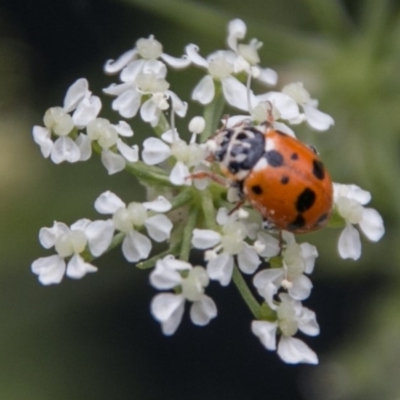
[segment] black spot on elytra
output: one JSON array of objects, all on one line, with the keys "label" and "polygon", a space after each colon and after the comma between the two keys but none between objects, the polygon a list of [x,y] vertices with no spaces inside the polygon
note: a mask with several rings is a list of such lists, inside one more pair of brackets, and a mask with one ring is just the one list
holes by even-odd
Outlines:
[{"label": "black spot on elytra", "polygon": [[314,175],[317,179],[323,180],[325,176],[325,172],[324,167],[322,162],[318,160],[314,160],[313,163],[313,169],[312,171]]},{"label": "black spot on elytra", "polygon": [[289,157],[293,160],[297,160],[298,158],[298,154],[296,153],[291,153],[293,154]]},{"label": "black spot on elytra", "polygon": [[304,217],[300,214],[298,214],[296,218],[293,222],[289,223],[287,227],[289,231],[290,230],[296,230],[304,227],[305,223],[305,221]]},{"label": "black spot on elytra", "polygon": [[289,181],[289,177],[285,175],[284,174],[281,178],[280,182],[283,184],[287,184]]},{"label": "black spot on elytra", "polygon": [[261,195],[263,192],[263,188],[262,190],[261,186],[257,185],[253,185],[251,188],[252,192],[257,195]]},{"label": "black spot on elytra", "polygon": [[299,213],[303,212],[311,208],[316,200],[316,196],[315,192],[311,189],[307,188],[303,190],[303,191],[298,197],[296,203],[296,208]]},{"label": "black spot on elytra", "polygon": [[265,153],[265,156],[269,165],[273,167],[278,167],[282,165],[283,163],[283,157],[281,153],[275,150],[270,150]]}]

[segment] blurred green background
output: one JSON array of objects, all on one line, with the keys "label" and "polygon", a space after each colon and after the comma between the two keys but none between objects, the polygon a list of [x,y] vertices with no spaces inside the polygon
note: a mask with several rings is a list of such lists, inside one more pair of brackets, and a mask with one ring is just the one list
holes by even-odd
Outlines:
[{"label": "blurred green background", "polygon": [[[1,219],[0,286],[0,400],[147,399],[217,399],[400,400],[400,248],[398,244],[400,209],[400,12],[397,0],[215,0],[201,1],[167,0],[0,0],[0,204]],[[39,227],[51,225],[56,220],[71,223],[81,217],[96,218],[92,202],[103,191],[111,189],[127,201],[137,198],[136,180],[122,173],[110,178],[96,158],[84,164],[56,165],[43,159],[31,136],[32,125],[41,123],[46,108],[61,104],[67,87],[79,77],[86,77],[97,94],[113,80],[102,74],[103,63],[132,47],[138,38],[154,33],[168,54],[180,56],[187,42],[199,44],[202,54],[224,47],[228,20],[239,17],[248,24],[247,40],[255,36],[265,43],[260,52],[263,64],[278,70],[281,86],[292,81],[303,81],[313,96],[320,100],[320,108],[334,117],[336,126],[327,133],[317,134],[303,128],[298,133],[303,140],[317,146],[335,181],[356,184],[373,193],[372,207],[382,212],[387,231],[382,241],[374,245],[364,240],[362,258],[356,262],[339,260],[336,250],[338,231],[326,231],[303,238],[318,244],[320,255],[313,278],[314,290],[305,305],[316,311],[322,334],[306,341],[320,356],[319,367],[285,365],[275,354],[265,351],[250,330],[250,314],[234,289],[211,284],[210,293],[218,304],[219,316],[206,328],[197,328],[185,319],[175,336],[166,339],[149,313],[149,303],[155,292],[148,284],[148,274],[125,262],[117,249],[96,262],[100,271],[79,281],[64,280],[59,286],[42,287],[30,270],[32,260],[48,254],[40,247],[37,237]],[[186,100],[202,72],[190,72],[190,82],[182,82],[179,74],[168,75],[174,89]],[[105,116],[117,121],[117,115],[106,111]],[[143,127],[133,125],[139,138]],[[109,110],[110,99],[104,98],[104,108]]]}]

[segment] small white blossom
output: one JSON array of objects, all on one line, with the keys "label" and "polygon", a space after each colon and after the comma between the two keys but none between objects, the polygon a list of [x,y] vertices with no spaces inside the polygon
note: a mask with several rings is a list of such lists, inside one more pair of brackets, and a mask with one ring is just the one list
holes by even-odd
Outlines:
[{"label": "small white blossom", "polygon": [[[134,49],[124,53],[117,61],[109,60],[105,66],[105,71],[109,73],[121,72],[120,77],[122,83],[118,84],[113,84],[103,90],[104,92],[117,97],[112,104],[112,108],[117,111],[125,118],[131,118],[135,116],[140,109],[141,118],[153,126],[157,126],[162,111],[169,109],[171,101],[172,110],[179,116],[183,118],[186,114],[187,108],[187,103],[181,101],[177,95],[169,89],[169,84],[166,79],[167,71],[166,63],[175,68],[183,68],[189,65],[190,61],[186,57],[180,58],[175,58],[163,53],[161,44],[151,36],[148,39],[143,38],[138,40]],[[142,103],[143,96],[147,99]],[[161,58],[164,62],[157,59]]]},{"label": "small white blossom", "polygon": [[[282,268],[271,268],[260,271],[254,277],[253,282],[259,293],[273,310],[277,308],[274,298],[280,288],[286,289],[291,297],[296,300],[303,300],[309,297],[312,287],[312,282],[305,274],[309,274],[313,271],[315,259],[318,255],[316,247],[307,243],[297,244],[294,239],[294,235],[285,232],[287,243],[282,253]],[[279,245],[276,239],[264,232],[258,233],[258,243],[260,245],[260,254],[268,258],[278,255],[279,251]]]},{"label": "small white blossom", "polygon": [[169,180],[176,186],[187,185],[191,185],[192,181],[190,177],[191,171],[201,163],[204,159],[206,154],[202,147],[196,143],[193,142],[188,144],[180,138],[176,130],[169,130],[161,135],[162,140],[154,137],[148,138],[143,142],[143,148],[142,157],[144,162],[149,165],[154,165],[162,163],[170,157],[174,157],[176,161],[170,172]]},{"label": "small white blossom", "polygon": [[228,26],[228,35],[227,42],[229,47],[235,52],[237,56],[234,62],[234,66],[233,68],[235,73],[245,72],[261,82],[268,85],[276,85],[278,77],[276,72],[270,68],[262,68],[257,65],[260,61],[258,50],[262,47],[262,43],[255,39],[251,39],[248,44],[238,43],[238,39],[244,39],[247,29],[245,23],[239,19],[231,20]]},{"label": "small white blossom", "polygon": [[[89,149],[91,149],[91,142],[96,141],[102,150],[101,155],[101,160],[110,175],[120,171],[124,169],[127,162],[136,162],[138,159],[138,145],[131,146],[127,145],[120,137],[129,137],[133,136],[133,132],[129,125],[125,121],[121,121],[116,125],[112,125],[107,119],[101,118],[96,118],[89,123],[87,127],[87,135],[81,135],[82,140],[88,140],[89,144]],[[89,153],[87,157],[91,157]]]},{"label": "small white blossom", "polygon": [[161,293],[156,295],[151,302],[151,311],[155,319],[161,323],[162,330],[165,335],[172,335],[176,330],[181,322],[184,310],[184,304],[186,300],[192,302],[190,310],[190,318],[195,325],[203,326],[209,323],[211,319],[215,318],[217,314],[217,309],[215,303],[211,298],[204,294],[204,289],[209,283],[209,279],[206,272],[203,267],[198,266],[194,267],[190,264],[181,260],[177,260],[171,256],[168,256],[163,259],[157,261],[156,266],[150,276],[150,281],[152,286],[160,290],[178,289],[178,293]]},{"label": "small white blossom", "polygon": [[39,240],[43,247],[47,249],[54,247],[57,253],[56,255],[40,258],[33,262],[31,271],[39,276],[39,281],[45,285],[60,283],[65,273],[69,278],[79,279],[88,273],[97,271],[98,268],[89,263],[85,262],[83,258],[80,254],[88,247],[92,255],[97,257],[104,253],[110,245],[114,232],[114,228],[111,221],[92,221],[85,219],[80,219],[69,227],[63,223],[55,222],[51,228],[41,228],[39,235]]},{"label": "small white blossom", "polygon": [[[66,161],[72,163],[86,160],[88,151],[87,144],[80,134],[75,140],[69,136],[75,128],[81,129],[87,126],[92,120],[96,118],[101,108],[101,101],[97,96],[93,96],[89,90],[87,80],[82,78],[74,82],[68,90],[64,100],[64,107],[53,107],[47,110],[44,116],[44,127],[40,126],[34,126],[33,131],[34,141],[40,146],[42,154],[46,158],[50,157],[53,162],[57,164]],[[53,143],[52,136],[56,137]]]},{"label": "small white blossom", "polygon": [[291,97],[303,110],[304,114],[300,115],[296,118],[293,118],[292,123],[299,123],[304,120],[313,128],[320,131],[324,131],[330,128],[334,123],[333,118],[329,115],[319,110],[318,109],[318,102],[316,99],[312,99],[308,91],[303,87],[303,83],[299,82],[286,85],[281,92]]},{"label": "small white blossom", "polygon": [[340,215],[344,218],[346,225],[339,238],[338,247],[339,253],[342,258],[347,258],[358,259],[361,254],[361,242],[359,232],[352,226],[357,224],[370,241],[378,241],[383,235],[385,230],[382,218],[375,209],[362,207],[370,201],[371,197],[370,193],[355,185],[338,184],[334,182],[334,201],[336,209]]},{"label": "small white blossom", "polygon": [[236,256],[239,269],[246,274],[253,274],[261,262],[255,248],[244,241],[248,235],[248,230],[245,224],[240,221],[236,221],[234,216],[231,218],[226,218],[226,209],[220,209],[217,215],[217,221],[221,227],[219,232],[207,229],[194,229],[192,240],[192,244],[195,248],[203,250],[213,248],[205,253],[205,257],[207,261],[207,272],[210,279],[219,281],[221,285],[226,286],[230,283],[233,271],[234,263],[234,257]]},{"label": "small white blossom", "polygon": [[[281,359],[287,363],[293,364],[302,363],[318,364],[318,358],[314,351],[309,348],[303,341],[293,337],[299,330],[307,335],[314,336],[319,335],[319,327],[314,312],[302,306],[300,302],[292,299],[286,294],[280,294],[281,301],[276,311],[277,316],[277,320],[273,322],[267,321],[253,321],[251,327],[252,331],[260,340],[266,349],[271,350],[276,350]],[[276,345],[276,334],[280,332],[280,339],[277,347]]]},{"label": "small white blossom", "polygon": [[173,226],[169,218],[162,214],[149,215],[148,211],[158,211],[165,212],[170,210],[171,206],[168,200],[161,196],[156,200],[149,202],[142,203],[133,202],[127,205],[114,193],[107,191],[100,195],[95,202],[95,208],[99,213],[106,214],[112,214],[112,221],[115,229],[125,234],[122,246],[122,251],[126,259],[131,262],[137,262],[148,257],[152,248],[152,244],[148,237],[137,231],[144,226],[149,236],[156,242],[163,242],[169,238]]}]

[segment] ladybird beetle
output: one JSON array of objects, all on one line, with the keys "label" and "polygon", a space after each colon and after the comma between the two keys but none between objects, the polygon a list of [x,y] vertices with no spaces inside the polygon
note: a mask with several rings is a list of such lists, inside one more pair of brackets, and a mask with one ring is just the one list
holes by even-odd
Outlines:
[{"label": "ladybird beetle", "polygon": [[295,233],[304,233],[321,228],[328,220],[332,208],[333,188],[332,182],[330,177],[314,148],[307,146],[295,138],[278,130],[273,129],[271,124],[267,122],[258,128],[249,122],[242,122],[230,128],[222,127],[208,142],[212,159],[219,163],[222,174],[226,176],[232,186],[237,188],[241,205],[247,200],[254,208],[260,212],[264,220],[264,228],[271,229],[285,230]]}]

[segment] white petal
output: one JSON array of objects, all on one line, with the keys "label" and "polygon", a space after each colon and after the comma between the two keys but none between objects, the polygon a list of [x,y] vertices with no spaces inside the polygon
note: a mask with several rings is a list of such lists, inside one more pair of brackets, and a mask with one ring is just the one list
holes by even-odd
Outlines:
[{"label": "white petal", "polygon": [[259,256],[254,248],[249,245],[245,242],[242,250],[237,256],[238,260],[238,266],[243,273],[249,274],[253,274],[261,263]]},{"label": "white petal", "polygon": [[53,146],[51,150],[51,159],[54,163],[58,164],[64,161],[67,161],[71,163],[79,161],[80,157],[80,151],[78,146],[70,137],[62,136],[55,141]]},{"label": "white petal", "polygon": [[88,81],[84,78],[80,78],[71,85],[67,91],[66,95],[64,99],[64,103],[63,107],[66,112],[70,112],[75,109],[81,100],[90,94],[88,85]]},{"label": "white petal", "polygon": [[79,104],[72,116],[72,118],[76,127],[81,128],[85,127],[98,116],[102,106],[100,98],[96,96],[91,96],[91,97],[83,99]]},{"label": "white petal", "polygon": [[385,232],[385,229],[383,224],[383,220],[381,216],[375,209],[369,208],[365,208],[363,211],[363,216],[361,221],[359,224],[363,232],[370,240],[374,241],[378,241],[382,237]]},{"label": "white petal", "polygon": [[39,232],[39,240],[41,244],[44,248],[48,249],[54,246],[56,240],[61,234],[69,232],[69,230],[68,226],[63,223],[55,222],[51,228],[41,228]]},{"label": "white petal", "polygon": [[305,262],[305,273],[310,274],[313,272],[314,268],[315,260],[318,256],[318,252],[316,247],[308,243],[302,243],[301,245],[300,243],[301,253],[302,257]]},{"label": "white petal", "polygon": [[156,267],[150,275],[150,282],[153,287],[160,290],[165,290],[172,289],[177,286],[181,284],[182,278],[179,272],[173,269],[166,267],[162,264],[157,263]]},{"label": "white petal", "polygon": [[106,63],[104,67],[104,71],[109,74],[111,74],[115,73],[119,71],[123,68],[131,61],[134,59],[137,53],[137,49],[133,49],[124,53],[116,60],[108,60]]},{"label": "white petal", "polygon": [[232,106],[245,111],[249,111],[249,107],[258,103],[252,91],[250,91],[250,104],[249,106],[248,99],[248,93],[246,86],[237,79],[232,76],[227,77],[222,79],[222,83],[223,91],[226,101]]},{"label": "white petal", "polygon": [[269,283],[273,283],[275,286],[279,287],[282,280],[284,276],[284,272],[282,268],[268,268],[270,269],[266,269],[259,272],[254,276],[253,283],[256,288],[260,290],[264,289]]},{"label": "white petal", "polygon": [[66,273],[67,276],[74,279],[80,279],[88,273],[96,272],[98,270],[97,267],[85,262],[82,257],[76,254],[70,259],[68,263]]},{"label": "white petal", "polygon": [[242,20],[238,19],[233,19],[235,20],[230,21],[228,25],[228,36],[227,41],[228,45],[231,49],[236,51],[237,43],[237,39],[242,39],[245,37],[247,29],[246,25]]},{"label": "white petal", "polygon": [[317,130],[322,131],[329,129],[330,126],[334,124],[333,118],[329,115],[311,106],[307,105],[303,105],[304,112],[308,123],[311,127]]},{"label": "white petal", "polygon": [[253,334],[257,336],[260,340],[264,347],[269,350],[276,350],[276,338],[277,324],[276,322],[262,321],[252,321],[251,328]]},{"label": "white petal", "polygon": [[127,122],[123,121],[119,121],[119,123],[115,125],[113,125],[116,130],[120,136],[127,137],[132,137],[134,133],[131,127]]},{"label": "white petal", "polygon": [[115,153],[112,151],[104,148],[101,154],[101,160],[103,164],[107,170],[109,175],[111,175],[121,171],[125,168],[126,164],[126,160],[120,155]]},{"label": "white petal", "polygon": [[145,225],[148,233],[151,238],[157,242],[162,242],[168,239],[170,235],[173,225],[169,218],[162,214],[158,214],[149,218],[145,221]]},{"label": "white petal", "polygon": [[33,133],[33,137],[35,142],[36,143],[40,146],[42,154],[45,158],[49,157],[51,150],[53,146],[53,141],[49,138],[51,137],[51,133],[49,129],[41,126],[34,126],[32,133]]},{"label": "white petal", "polygon": [[107,192],[102,193],[96,200],[94,205],[96,210],[100,213],[103,214],[113,214],[120,208],[124,208],[126,205],[119,197],[110,191],[105,191]]},{"label": "white petal", "polygon": [[296,338],[290,337],[281,337],[278,346],[278,350],[277,352],[281,359],[287,363],[291,364],[304,363],[314,364],[318,364],[318,358],[315,352],[308,347],[305,343],[300,340]]},{"label": "white petal", "polygon": [[291,297],[296,300],[304,300],[310,296],[311,290],[313,286],[311,280],[307,277],[305,275],[301,275],[292,280],[292,286],[288,291]]},{"label": "white petal", "polygon": [[91,220],[84,218],[82,218],[71,224],[70,229],[73,230],[79,230],[83,232],[85,231],[88,226],[91,222]]},{"label": "white petal", "polygon": [[211,320],[217,316],[217,308],[215,303],[209,296],[203,295],[201,299],[193,303],[190,310],[190,315],[192,322],[196,325],[203,326],[208,324]]},{"label": "white petal", "polygon": [[213,78],[209,75],[205,75],[200,81],[193,90],[192,95],[192,99],[197,101],[204,105],[209,104],[213,99],[215,95],[215,88]]},{"label": "white petal", "polygon": [[208,61],[198,54],[199,50],[198,46],[193,44],[190,44],[186,46],[185,50],[189,60],[194,64],[198,66],[200,66],[206,68],[208,67]]},{"label": "white petal", "polygon": [[143,205],[146,209],[158,212],[166,212],[170,210],[172,206],[170,202],[164,197],[162,196],[158,196],[156,200],[151,201],[142,203]]},{"label": "white petal", "polygon": [[207,249],[212,247],[218,244],[221,240],[221,236],[219,233],[212,230],[200,229],[194,229],[193,234],[192,240],[192,244],[195,248],[200,249]]},{"label": "white petal", "polygon": [[114,231],[114,226],[111,220],[104,221],[98,220],[90,223],[86,228],[85,233],[88,239],[88,243],[90,251],[93,256],[98,257],[106,251],[110,245],[113,237]]},{"label": "white petal", "polygon": [[150,252],[152,247],[151,242],[147,237],[135,231],[131,231],[125,236],[122,246],[122,251],[126,259],[131,262],[136,262],[142,259],[146,259]]},{"label": "white petal", "polygon": [[52,256],[40,258],[34,261],[31,266],[31,269],[33,273],[39,276],[39,281],[44,285],[56,284],[60,283],[64,275],[66,267],[65,264],[64,259],[57,255],[52,255]]},{"label": "white petal", "polygon": [[170,147],[161,140],[157,138],[151,137],[146,139],[143,143],[143,147],[142,156],[144,162],[149,165],[153,165],[158,164],[165,160],[170,156],[171,152]]},{"label": "white petal", "polygon": [[163,53],[161,57],[162,60],[170,66],[174,68],[179,69],[184,68],[190,65],[191,62],[189,58],[185,57],[185,56],[181,58],[173,57],[164,53]]},{"label": "white petal", "polygon": [[156,126],[158,122],[160,114],[160,111],[157,106],[155,102],[152,101],[152,99],[148,99],[148,100],[144,102],[140,110],[140,115],[143,120],[144,121],[149,123],[153,126]]},{"label": "white petal", "polygon": [[187,178],[191,175],[190,174],[188,167],[183,163],[184,162],[178,161],[172,169],[169,178],[172,184],[173,184],[177,186],[186,185],[190,186],[191,182],[191,181],[192,180]]},{"label": "white petal", "polygon": [[284,93],[272,91],[265,94],[257,96],[259,102],[264,101],[262,102],[268,101],[272,103],[273,107],[277,109],[282,119],[289,120],[298,117],[299,113],[299,108],[297,104],[293,98]]},{"label": "white petal", "polygon": [[350,258],[356,260],[360,257],[361,253],[361,243],[359,233],[351,224],[347,224],[347,225],[340,235],[338,244],[338,248],[340,256],[345,259]]},{"label": "white petal", "polygon": [[170,293],[161,293],[154,297],[151,303],[151,312],[154,317],[157,321],[161,322],[162,326],[162,330],[165,335],[171,335],[175,332],[179,325],[181,321],[184,310],[184,306],[185,300],[181,295],[177,295]]},{"label": "white petal", "polygon": [[170,91],[168,91],[168,93],[171,99],[172,104],[172,108],[177,115],[181,117],[185,117],[188,108],[188,104],[187,102],[183,102],[174,92]]},{"label": "white petal", "polygon": [[75,142],[79,148],[80,153],[80,157],[79,161],[85,161],[91,158],[92,152],[91,141],[88,135],[80,133],[81,134],[77,137]]},{"label": "white petal", "polygon": [[179,134],[176,128],[172,129],[170,129],[166,131],[161,135],[161,139],[165,142],[171,144],[180,140]]},{"label": "white petal", "polygon": [[129,90],[134,90],[135,92],[135,85],[131,83],[125,83],[117,84],[113,83],[108,86],[108,87],[103,89],[103,92],[110,95],[117,96],[118,96],[125,92]]},{"label": "white petal", "polygon": [[311,336],[315,336],[319,334],[320,333],[320,329],[318,324],[316,320],[316,317],[315,312],[303,307],[301,313],[301,314],[298,319],[298,325],[300,330],[306,334]]},{"label": "white petal", "polygon": [[121,139],[117,139],[117,147],[122,156],[128,161],[130,162],[134,162],[138,161],[139,157],[138,152],[139,154],[139,149],[137,145],[132,146],[132,147],[123,142]]},{"label": "white petal", "polygon": [[259,254],[263,257],[271,258],[279,254],[280,250],[280,245],[278,240],[265,232],[258,232],[257,237],[259,242],[262,246],[262,250],[259,251]]},{"label": "white petal", "polygon": [[210,260],[207,265],[207,272],[210,279],[219,281],[222,286],[226,286],[230,283],[233,271],[233,257],[228,254],[224,253],[219,255],[215,258]]},{"label": "white petal", "polygon": [[131,89],[126,91],[121,94],[113,101],[112,105],[112,109],[119,112],[120,115],[126,118],[130,118],[134,117],[137,113],[140,107],[141,103],[141,94],[135,90]]},{"label": "white petal", "polygon": [[268,85],[272,86],[276,85],[276,84],[278,80],[278,76],[277,72],[270,68],[266,68],[264,69],[260,69],[260,75],[256,79]]},{"label": "white petal", "polygon": [[144,66],[146,63],[146,61],[142,59],[138,59],[131,62],[122,69],[120,76],[121,81],[125,82],[134,83],[137,78],[137,77],[143,70]]}]

